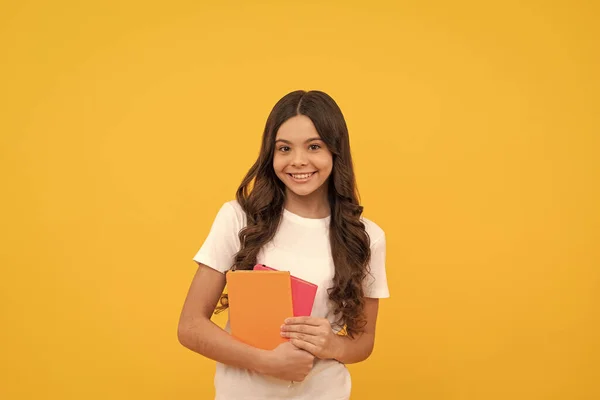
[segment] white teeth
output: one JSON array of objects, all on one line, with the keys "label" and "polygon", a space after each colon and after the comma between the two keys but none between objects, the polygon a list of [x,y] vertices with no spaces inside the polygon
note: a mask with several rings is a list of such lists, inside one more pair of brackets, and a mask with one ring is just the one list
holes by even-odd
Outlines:
[{"label": "white teeth", "polygon": [[296,179],[305,179],[311,176],[314,173],[311,173],[307,174],[290,174]]}]

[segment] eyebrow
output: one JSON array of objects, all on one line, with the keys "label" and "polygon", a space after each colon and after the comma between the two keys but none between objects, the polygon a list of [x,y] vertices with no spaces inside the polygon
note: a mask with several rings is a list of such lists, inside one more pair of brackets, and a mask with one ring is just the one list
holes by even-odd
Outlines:
[{"label": "eyebrow", "polygon": [[[323,140],[319,137],[314,137],[306,140],[305,143],[318,140],[318,141],[322,141]],[[284,139],[277,139],[276,142],[283,142],[287,144],[293,144],[292,142]]]}]

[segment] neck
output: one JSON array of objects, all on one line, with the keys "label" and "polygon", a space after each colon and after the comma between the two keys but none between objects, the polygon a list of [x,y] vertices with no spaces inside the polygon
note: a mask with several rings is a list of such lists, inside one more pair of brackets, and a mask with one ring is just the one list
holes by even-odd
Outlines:
[{"label": "neck", "polygon": [[318,190],[306,196],[300,196],[291,191],[286,188],[286,192],[285,209],[295,214],[305,218],[310,218],[317,219],[324,218],[330,215],[331,212],[326,188],[327,185],[322,185],[325,186],[325,190]]}]

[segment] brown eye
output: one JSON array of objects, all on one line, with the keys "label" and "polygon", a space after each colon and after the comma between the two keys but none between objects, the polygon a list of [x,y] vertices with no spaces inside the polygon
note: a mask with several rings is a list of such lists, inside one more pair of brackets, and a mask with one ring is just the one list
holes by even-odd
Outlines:
[{"label": "brown eye", "polygon": [[308,147],[312,150],[317,150],[321,148],[321,146],[317,144],[312,144]]},{"label": "brown eye", "polygon": [[282,146],[278,149],[280,150],[278,151],[285,152],[289,151],[289,147],[287,146]]}]

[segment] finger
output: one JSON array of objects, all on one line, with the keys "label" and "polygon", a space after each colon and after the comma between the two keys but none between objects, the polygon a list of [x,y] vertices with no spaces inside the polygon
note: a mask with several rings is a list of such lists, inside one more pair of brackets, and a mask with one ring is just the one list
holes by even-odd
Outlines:
[{"label": "finger", "polygon": [[320,346],[323,342],[325,340],[321,337],[313,335],[303,334],[305,333],[287,332],[282,332],[280,336],[291,339],[290,341],[297,340],[299,340],[307,342],[312,344],[316,346]]},{"label": "finger", "polygon": [[281,327],[281,331],[284,332],[290,332],[303,333],[309,335],[320,335],[321,333],[321,328],[316,326],[308,325],[303,325],[300,324],[296,325],[282,325]]},{"label": "finger", "polygon": [[318,349],[314,344],[304,340],[294,338],[290,340],[291,343],[298,348],[306,351],[314,355],[317,353]]},{"label": "finger", "polygon": [[320,326],[323,322],[324,319],[307,316],[303,316],[301,317],[294,317],[288,318],[285,320],[285,324],[288,325],[297,325],[299,324],[315,326]]}]

